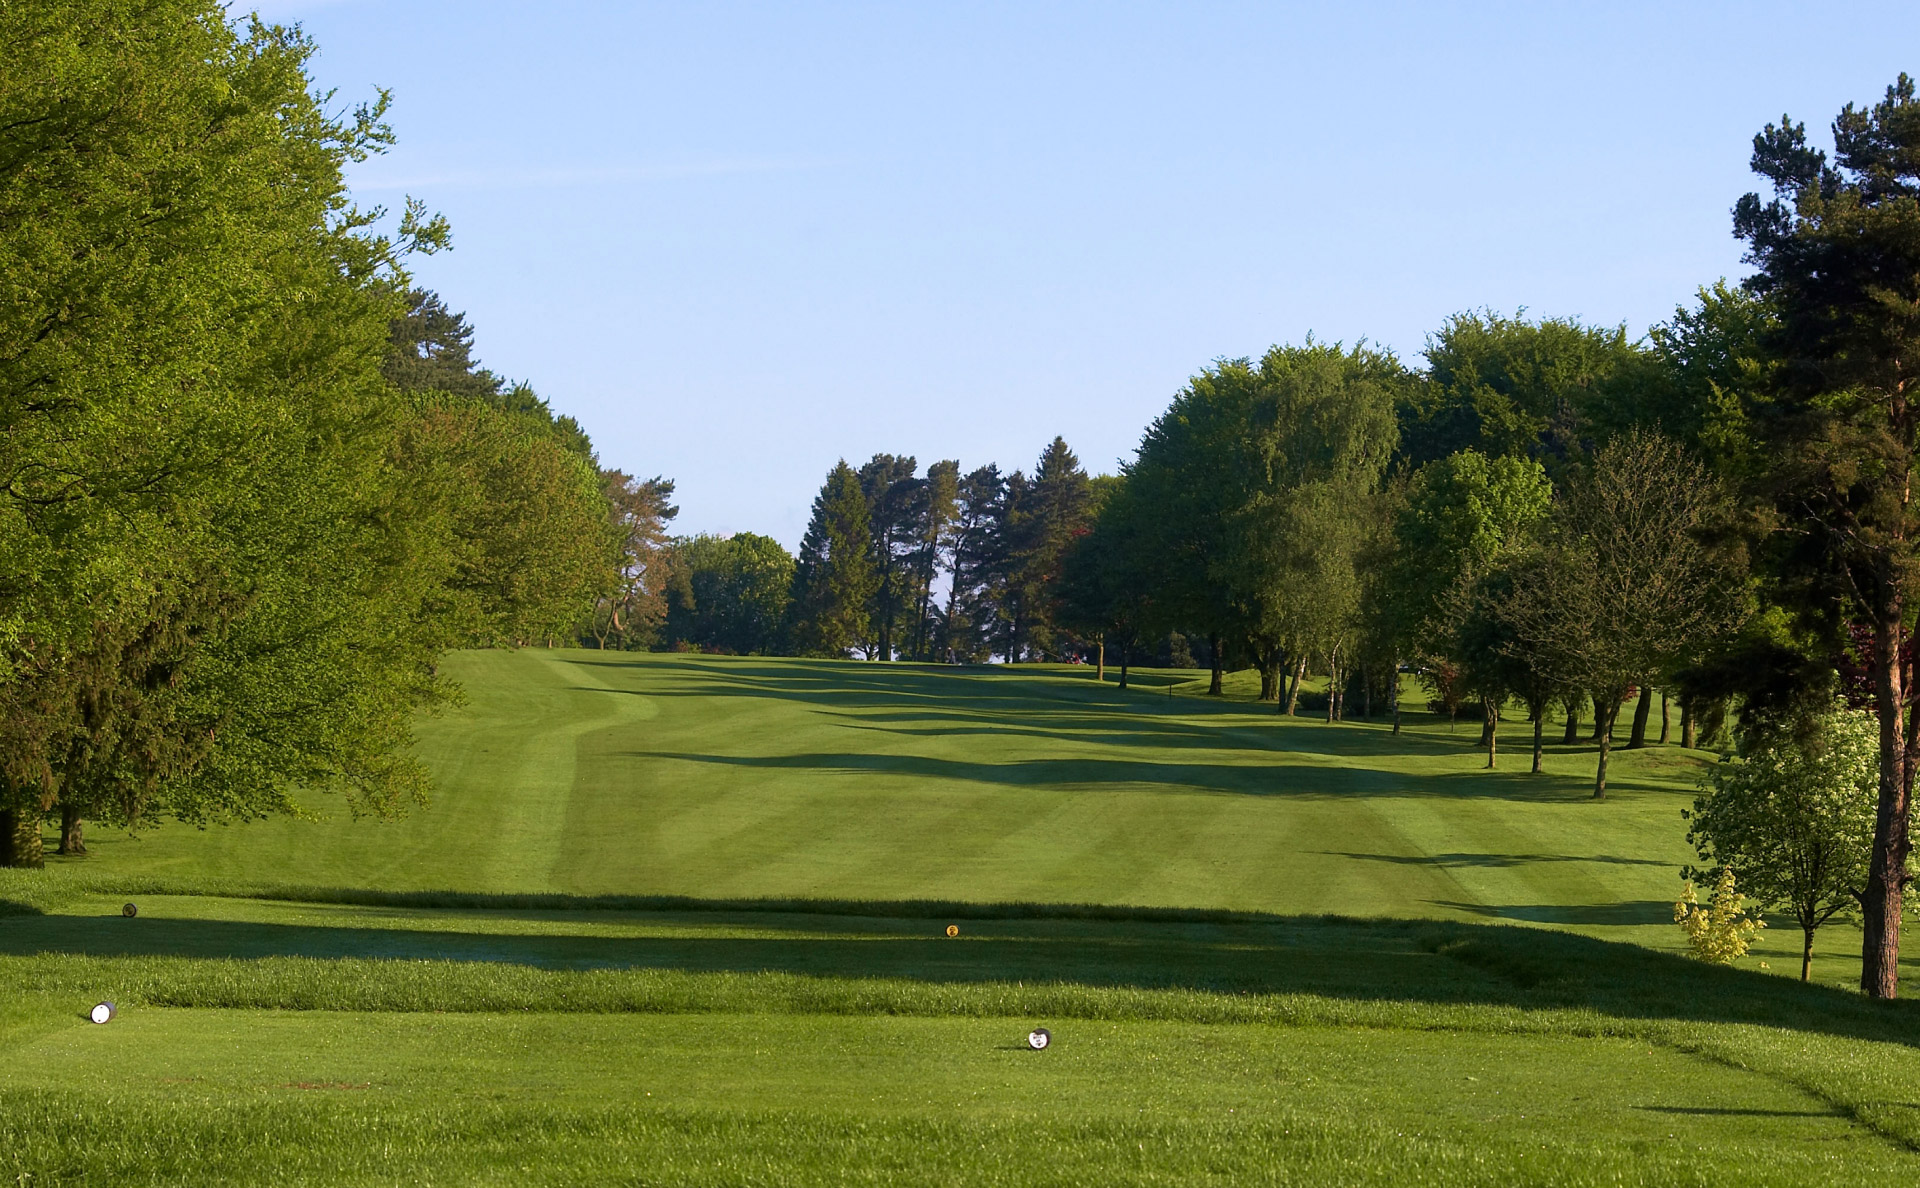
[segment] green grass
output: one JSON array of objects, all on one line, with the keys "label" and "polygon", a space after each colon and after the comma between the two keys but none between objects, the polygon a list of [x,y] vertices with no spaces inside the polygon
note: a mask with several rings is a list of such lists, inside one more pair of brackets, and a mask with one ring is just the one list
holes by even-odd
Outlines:
[{"label": "green grass", "polygon": [[[1680,815],[1704,757],[1668,748],[1620,753],[1613,799],[1590,802],[1591,747],[1553,748],[1546,777],[1525,775],[1524,724],[1502,737],[1512,771],[1484,773],[1473,730],[1414,714],[1398,739],[1380,725],[1279,719],[1237,680],[1224,700],[1203,699],[1204,673],[1147,673],[1125,694],[1083,669],[965,670],[816,662],[532,651],[457,656],[471,704],[426,725],[421,744],[441,791],[401,822],[315,820],[90,836],[94,857],[1,876],[0,1175],[25,1183],[1720,1183],[1804,1183],[1920,1173],[1920,1012],[1837,989],[1857,972],[1857,937],[1832,929],[1809,987],[1781,977],[1797,937],[1767,934],[1772,973],[1707,968],[1680,957],[1669,908],[1687,852]],[[123,1008],[106,1028],[80,1018],[101,997]],[[1045,1054],[1018,1042],[1041,1023],[1059,1038]]]}]

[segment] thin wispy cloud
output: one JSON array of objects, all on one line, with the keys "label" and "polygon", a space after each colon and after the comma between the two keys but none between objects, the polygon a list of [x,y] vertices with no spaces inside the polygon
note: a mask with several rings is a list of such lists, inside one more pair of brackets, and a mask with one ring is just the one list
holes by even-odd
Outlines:
[{"label": "thin wispy cloud", "polygon": [[634,181],[667,181],[722,176],[793,172],[824,168],[843,163],[835,158],[731,158],[693,162],[606,166],[505,167],[383,177],[376,173],[355,178],[354,187],[357,191],[542,188],[585,186]]}]

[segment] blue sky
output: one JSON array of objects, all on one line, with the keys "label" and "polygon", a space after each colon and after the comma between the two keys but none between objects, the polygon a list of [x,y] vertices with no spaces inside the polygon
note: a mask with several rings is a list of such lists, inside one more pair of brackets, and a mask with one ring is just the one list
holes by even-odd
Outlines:
[{"label": "blue sky", "polygon": [[1476,307],[1578,317],[1642,332],[1707,282],[1742,273],[1727,210],[1754,181],[1745,169],[1752,134],[1785,111],[1821,130],[1846,101],[1873,101],[1901,69],[1920,74],[1920,4],[1848,4],[1844,25],[1820,5],[754,4],[286,2],[264,6],[267,18],[301,23],[320,45],[316,76],[345,103],[391,87],[398,147],[352,175],[360,199],[394,205],[411,193],[452,219],[456,250],[418,263],[418,278],[471,317],[483,362],[534,387],[589,428],[605,464],[679,481],[680,531],[759,531],[796,545],[824,471],[880,451],[1027,467],[1054,434],[1064,435],[1092,471],[1111,471],[1190,373],[1211,361],[1305,338],[1374,341],[1412,359],[1447,314]]}]

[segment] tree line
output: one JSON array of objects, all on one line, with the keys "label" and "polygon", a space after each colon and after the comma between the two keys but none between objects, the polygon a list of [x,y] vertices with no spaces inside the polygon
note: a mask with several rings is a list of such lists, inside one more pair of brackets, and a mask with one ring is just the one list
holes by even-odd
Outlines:
[{"label": "tree line", "polygon": [[406,258],[447,246],[448,227],[411,200],[395,219],[352,203],[342,169],[391,144],[385,99],[337,110],[307,74],[314,45],[293,29],[228,19],[211,1],[73,2],[0,7],[0,865],[38,865],[43,820],[58,816],[62,851],[84,853],[83,821],[234,820],[297,810],[303,794],[339,792],[355,812],[390,813],[426,792],[425,774],[407,752],[415,714],[458,696],[437,665],[449,648],[570,639],[617,578],[622,540],[589,439],[532,391],[477,366],[465,321],[409,281]]},{"label": "tree line", "polygon": [[1902,901],[1911,883],[1910,804],[1920,741],[1911,632],[1920,584],[1920,516],[1912,481],[1920,424],[1920,104],[1904,74],[1877,104],[1846,107],[1832,123],[1833,155],[1809,145],[1804,126],[1784,119],[1755,136],[1751,164],[1771,190],[1742,197],[1731,220],[1754,271],[1739,285],[1713,284],[1638,341],[1620,328],[1475,310],[1452,317],[1429,337],[1419,367],[1373,347],[1308,342],[1202,368],[1176,396],[1117,476],[1088,478],[1058,438],[1029,476],[888,457],[835,466],[821,491],[779,615],[777,576],[766,580],[756,646],[805,654],[969,660],[1116,656],[1124,684],[1130,658],[1179,634],[1198,643],[1217,694],[1229,669],[1257,669],[1264,699],[1293,714],[1309,673],[1326,677],[1325,716],[1398,715],[1402,672],[1417,673],[1439,712],[1477,716],[1489,766],[1498,762],[1496,722],[1509,710],[1532,721],[1535,771],[1550,718],[1575,742],[1586,720],[1597,750],[1593,795],[1604,798],[1617,718],[1631,705],[1628,746],[1667,739],[1676,702],[1683,746],[1716,740],[1750,754],[1800,746],[1841,696],[1875,715],[1879,774],[1869,847],[1849,894],[1864,918],[1862,989],[1894,995]]}]

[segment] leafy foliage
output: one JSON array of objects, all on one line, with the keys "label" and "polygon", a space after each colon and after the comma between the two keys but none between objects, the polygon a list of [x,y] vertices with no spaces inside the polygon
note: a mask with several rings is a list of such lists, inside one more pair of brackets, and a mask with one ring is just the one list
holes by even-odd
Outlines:
[{"label": "leafy foliage", "polygon": [[672,572],[664,634],[664,646],[739,655],[776,654],[795,571],[795,560],[777,541],[747,532],[724,538],[702,535],[673,542],[669,564]]},{"label": "leafy foliage", "polygon": [[1714,964],[1729,965],[1745,955],[1754,938],[1765,926],[1765,920],[1745,908],[1745,897],[1738,889],[1733,871],[1728,867],[1721,871],[1707,906],[1700,906],[1692,879],[1688,879],[1674,908],[1674,920],[1686,934],[1691,952],[1700,960]]},{"label": "leafy foliage", "polygon": [[1688,837],[1703,859],[1730,870],[1757,901],[1791,911],[1805,935],[1801,978],[1805,979],[1816,929],[1836,915],[1854,908],[1866,886],[1878,795],[1878,737],[1873,717],[1837,702],[1793,729],[1781,730],[1741,757],[1731,757],[1710,769],[1702,795],[1694,803]]}]

